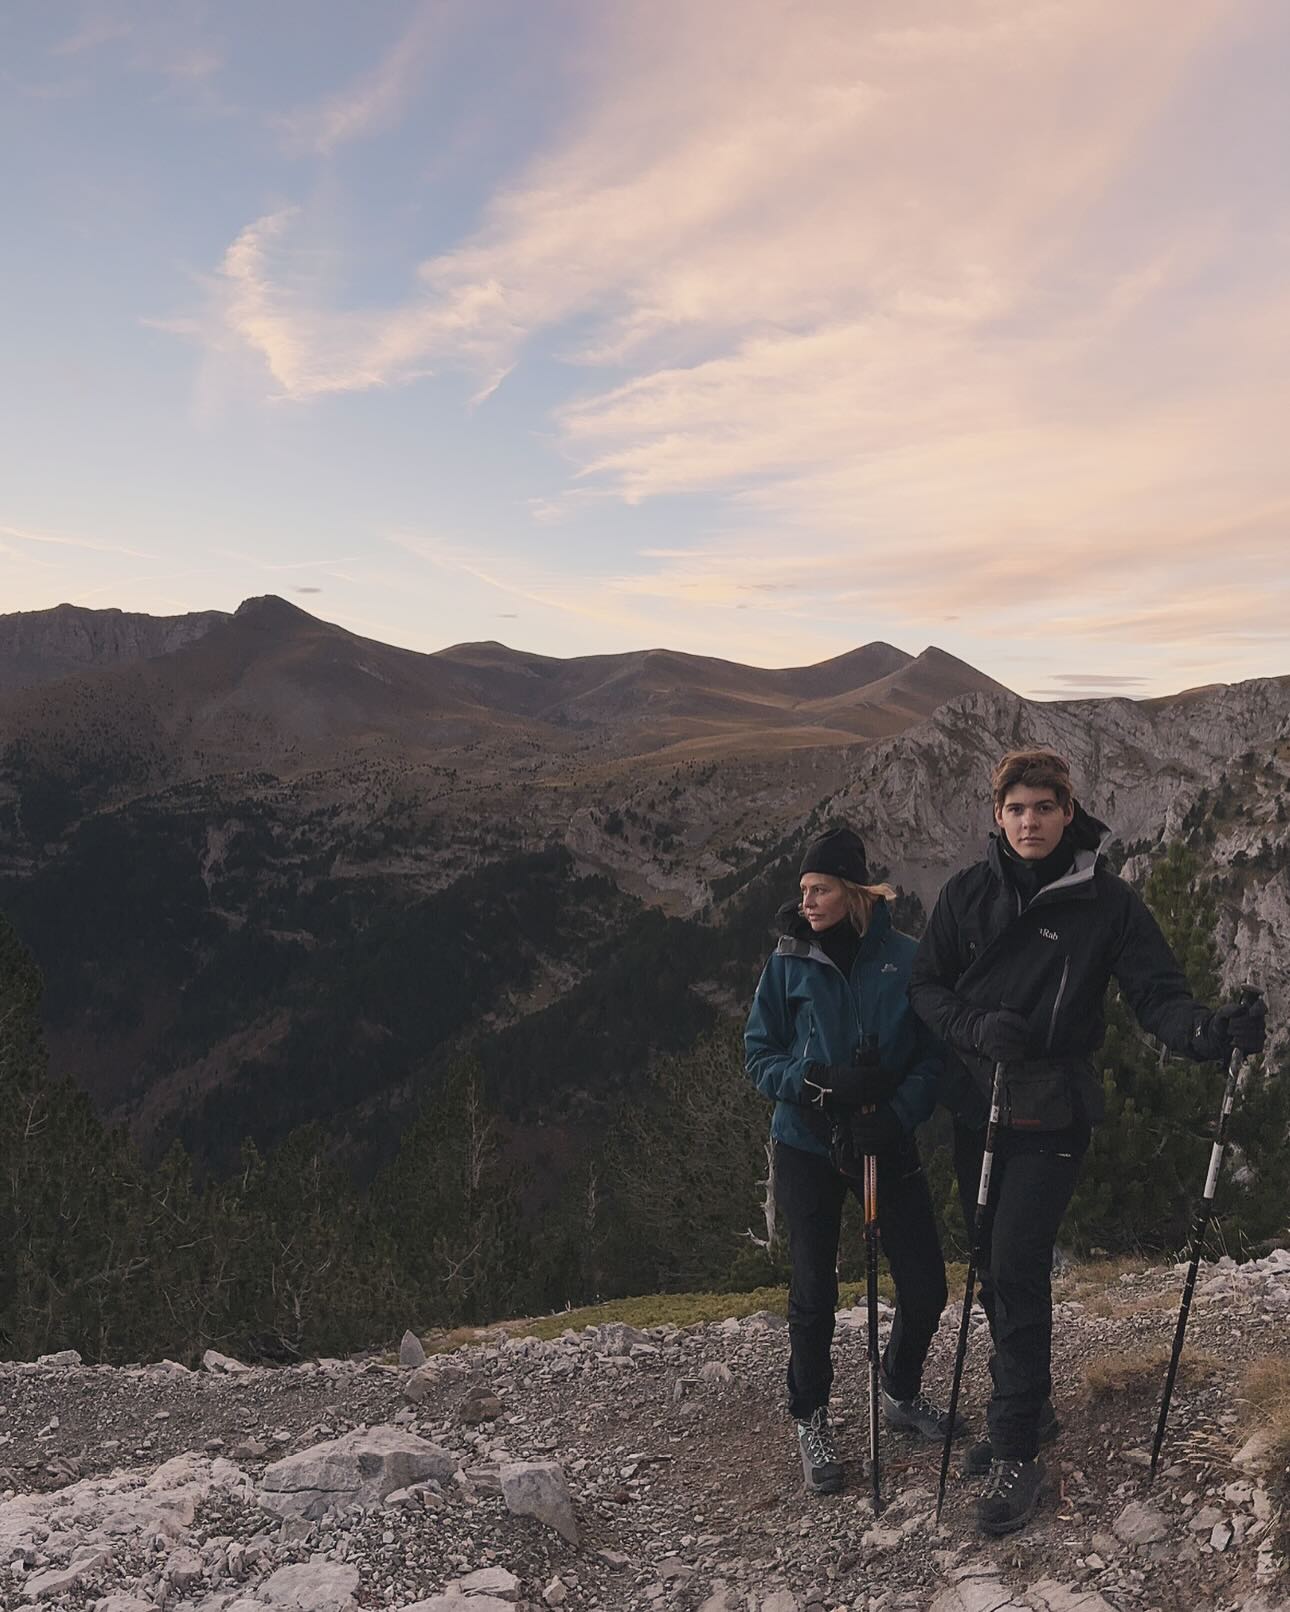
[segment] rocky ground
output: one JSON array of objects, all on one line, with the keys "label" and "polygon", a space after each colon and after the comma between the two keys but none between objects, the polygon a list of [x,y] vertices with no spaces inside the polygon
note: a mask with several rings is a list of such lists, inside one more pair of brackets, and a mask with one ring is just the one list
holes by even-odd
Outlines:
[{"label": "rocky ground", "polygon": [[[1204,1268],[1161,1473],[1150,1490],[1144,1479],[1160,1377],[1150,1359],[1171,1337],[1181,1273],[1163,1269],[1066,1279],[1059,1315],[1054,1381],[1063,1434],[1047,1453],[1048,1481],[1039,1516],[1009,1541],[985,1541],[971,1527],[977,1483],[955,1473],[940,1527],[932,1518],[938,1450],[905,1434],[884,1435],[884,1510],[873,1516],[859,1458],[866,1444],[863,1316],[841,1316],[836,1404],[853,1481],[839,1497],[806,1497],[783,1401],[784,1322],[768,1315],[687,1329],[604,1326],[546,1341],[501,1333],[419,1365],[327,1360],[284,1369],[246,1369],[215,1355],[196,1373],[167,1362],[134,1368],[88,1368],[67,1357],[0,1366],[0,1605],[138,1612],[355,1612],[359,1608],[454,1612],[677,1608],[717,1612],[873,1612],[928,1608],[935,1612],[1279,1612],[1290,1607],[1284,1554],[1286,1472],[1270,1471],[1237,1392],[1248,1362],[1288,1351],[1290,1252],[1263,1261]],[[927,1386],[945,1394],[957,1322],[950,1310],[933,1349]],[[984,1392],[985,1338],[975,1329],[965,1403],[979,1425]]]}]

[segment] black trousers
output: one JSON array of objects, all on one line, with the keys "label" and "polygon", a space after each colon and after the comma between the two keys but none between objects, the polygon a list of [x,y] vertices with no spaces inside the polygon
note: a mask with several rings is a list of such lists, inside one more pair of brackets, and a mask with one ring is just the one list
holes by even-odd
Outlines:
[{"label": "black trousers", "polygon": [[[849,1190],[862,1202],[862,1185],[838,1173],[826,1157],[777,1142],[775,1146],[775,1196],[788,1224],[791,1273],[788,1308],[790,1355],[787,1376],[789,1410],[801,1421],[828,1403],[833,1377],[831,1350],[838,1296],[837,1259],[843,1206]],[[930,1195],[912,1138],[905,1149],[878,1159],[878,1209],[880,1237],[897,1292],[896,1315],[882,1363],[884,1385],[895,1398],[908,1399],[919,1391],[923,1364],[947,1299],[946,1278]]]},{"label": "black trousers", "polygon": [[[1026,1151],[1012,1151],[1006,1134],[996,1149],[978,1263],[981,1302],[989,1322],[993,1348],[990,1363],[993,1391],[987,1414],[990,1441],[995,1458],[1030,1459],[1038,1453],[1038,1425],[1042,1405],[1051,1392],[1052,1266],[1056,1239],[1078,1177],[1083,1151],[1037,1151],[1034,1138],[1026,1138]],[[954,1155],[959,1194],[968,1228],[974,1224],[985,1134],[956,1125]]]}]

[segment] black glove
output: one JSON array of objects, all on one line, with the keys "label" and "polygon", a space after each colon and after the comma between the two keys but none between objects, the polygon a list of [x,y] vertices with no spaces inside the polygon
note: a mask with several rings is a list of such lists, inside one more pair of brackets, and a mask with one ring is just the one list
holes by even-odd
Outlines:
[{"label": "black glove", "polygon": [[1208,1059],[1227,1060],[1234,1048],[1247,1056],[1262,1053],[1266,1040],[1266,1005],[1261,997],[1248,1001],[1241,1001],[1225,1004],[1213,1012],[1203,1030],[1203,1043]]},{"label": "black glove", "polygon": [[907,1134],[903,1122],[889,1102],[871,1110],[858,1112],[850,1116],[851,1135],[856,1150],[863,1155],[873,1155],[887,1153],[898,1147]]},{"label": "black glove", "polygon": [[810,1063],[805,1078],[805,1087],[809,1100],[821,1106],[850,1109],[885,1101],[900,1082],[900,1076],[891,1074],[882,1067],[875,1044],[867,1043],[857,1053],[852,1065]]},{"label": "black glove", "polygon": [[975,1049],[992,1062],[1014,1062],[1025,1058],[1030,1040],[1030,1027],[1027,1019],[1019,1013],[1007,1008],[983,1013],[974,1028]]}]

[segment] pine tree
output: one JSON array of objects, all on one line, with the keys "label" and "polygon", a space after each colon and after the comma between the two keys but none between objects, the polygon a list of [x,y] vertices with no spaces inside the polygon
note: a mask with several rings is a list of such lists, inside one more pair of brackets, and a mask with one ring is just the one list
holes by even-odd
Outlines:
[{"label": "pine tree", "polygon": [[[1116,990],[1109,1001],[1107,1036],[1100,1058],[1107,1113],[1097,1128],[1066,1223],[1066,1233],[1079,1249],[1177,1248],[1185,1238],[1204,1177],[1225,1078],[1223,1068],[1169,1055],[1147,1037]],[[1283,1081],[1267,1080],[1256,1070],[1251,1073],[1231,1130],[1240,1154],[1226,1172],[1218,1203],[1229,1236],[1265,1237],[1283,1223],[1290,1203],[1280,1162],[1290,1124],[1290,1092]],[[1175,841],[1152,868],[1143,894],[1200,1002],[1214,1004],[1219,990],[1215,950],[1216,896],[1213,881],[1203,877],[1194,851]]]},{"label": "pine tree", "polygon": [[372,1193],[374,1219],[389,1237],[395,1276],[407,1313],[442,1324],[491,1319],[511,1307],[526,1287],[531,1268],[529,1240],[524,1229],[518,1185],[503,1152],[498,1117],[486,1099],[482,1070],[472,1057],[450,1064],[440,1085],[405,1132],[396,1158],[378,1177]]}]

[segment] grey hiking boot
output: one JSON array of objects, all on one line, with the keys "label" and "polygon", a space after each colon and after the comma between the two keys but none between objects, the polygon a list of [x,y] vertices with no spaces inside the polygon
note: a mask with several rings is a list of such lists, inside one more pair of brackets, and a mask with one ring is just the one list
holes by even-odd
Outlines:
[{"label": "grey hiking boot", "polygon": [[1045,1473],[1042,1461],[1037,1458],[1029,1460],[997,1459],[991,1463],[989,1483],[977,1505],[977,1526],[979,1531],[994,1536],[1009,1534],[1022,1528],[1035,1513]]},{"label": "grey hiking boot", "polygon": [[[981,1476],[990,1472],[993,1456],[991,1442],[987,1439],[971,1445],[967,1453],[964,1465],[964,1472],[970,1476]],[[1060,1425],[1051,1400],[1046,1400],[1041,1410],[1038,1432],[1039,1444],[1052,1443],[1060,1433]]]},{"label": "grey hiking boot", "polygon": [[821,1407],[806,1421],[798,1421],[796,1426],[805,1484],[809,1493],[837,1493],[843,1486],[844,1471],[835,1446],[833,1432],[826,1409]]},{"label": "grey hiking boot", "polygon": [[[942,1411],[921,1393],[909,1399],[898,1400],[883,1388],[881,1397],[885,1423],[890,1427],[914,1430],[929,1440],[943,1441],[948,1427],[948,1411]],[[960,1438],[967,1433],[967,1424],[961,1416],[956,1415],[954,1438]]]}]

